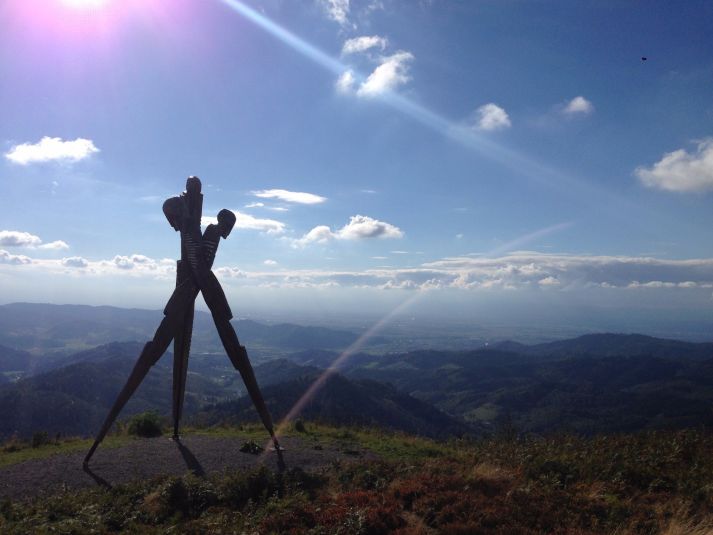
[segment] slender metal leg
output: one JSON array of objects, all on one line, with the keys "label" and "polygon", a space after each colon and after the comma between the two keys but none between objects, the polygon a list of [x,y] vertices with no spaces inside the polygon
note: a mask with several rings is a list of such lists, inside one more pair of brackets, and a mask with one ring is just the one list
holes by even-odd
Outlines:
[{"label": "slender metal leg", "polygon": [[166,308],[166,314],[156,332],[153,340],[145,345],[130,375],[108,414],[92,446],[84,459],[84,466],[86,466],[97,448],[104,438],[118,415],[145,377],[150,369],[160,358],[165,352],[181,326],[181,322],[186,315],[186,310],[190,302],[186,299],[194,293],[192,288],[190,292],[186,291],[187,287],[176,288]]},{"label": "slender metal leg", "polygon": [[[195,297],[188,307],[182,328],[178,331],[174,340],[173,392],[173,419],[174,431],[173,436],[176,440],[179,435],[179,424],[182,416],[187,374],[189,353],[190,351],[194,313]],[[197,296],[197,290],[194,295]]]},{"label": "slender metal leg", "polygon": [[226,320],[219,320],[214,317],[215,324],[225,349],[233,365],[239,372],[250,396],[265,427],[271,436],[275,449],[277,453],[280,467],[284,467],[284,462],[280,445],[274,432],[272,418],[267,408],[255,377],[254,372],[248,357],[247,352],[244,346],[240,345],[237,335],[232,325]]},{"label": "slender metal leg", "polygon": [[118,415],[145,377],[150,369],[165,351],[168,346],[168,343],[162,348],[158,346],[153,341],[146,344],[133,369],[126,383],[119,394],[115,402],[107,416],[102,427],[96,437],[94,443],[85,457],[83,465],[87,466],[89,461],[97,448],[104,438]]}]

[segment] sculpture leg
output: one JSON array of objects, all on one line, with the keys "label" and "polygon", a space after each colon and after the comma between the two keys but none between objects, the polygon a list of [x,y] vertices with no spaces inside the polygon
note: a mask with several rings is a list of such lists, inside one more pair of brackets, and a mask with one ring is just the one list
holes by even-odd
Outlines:
[{"label": "sculpture leg", "polygon": [[198,283],[206,303],[210,310],[221,340],[226,351],[234,367],[239,371],[251,398],[265,427],[269,433],[279,454],[280,448],[274,433],[273,424],[270,414],[266,406],[258,385],[250,362],[245,347],[240,344],[237,336],[230,322],[232,315],[223,290],[215,275],[211,271],[205,270],[198,279]]},{"label": "sculpture leg", "polygon": [[190,299],[195,293],[194,287],[184,284],[175,290],[164,312],[166,314],[155,334],[153,340],[145,345],[126,383],[120,392],[93,444],[84,460],[85,467],[118,415],[145,377],[150,369],[165,352],[181,326],[182,321],[186,316],[186,310],[191,303]]},{"label": "sculpture leg", "polygon": [[264,425],[272,437],[274,437],[273,423],[261,393],[245,348],[244,346],[240,345],[236,334],[231,324],[227,321],[216,322],[216,326],[222,342],[234,368],[238,370],[246,387],[247,391],[253,402]]},{"label": "sculpture leg", "polygon": [[107,416],[102,427],[97,435],[93,444],[86,456],[83,464],[86,466],[97,448],[106,435],[118,415],[140,384],[147,374],[150,369],[165,351],[170,343],[170,337],[163,346],[158,345],[155,340],[147,343],[137,361],[126,383],[120,392],[115,402]]},{"label": "sculpture leg", "polygon": [[215,324],[225,349],[234,367],[239,371],[251,399],[256,408],[259,415],[273,442],[278,458],[278,464],[281,470],[285,466],[280,445],[274,432],[272,419],[264,401],[257,382],[250,362],[245,347],[239,344],[238,337],[229,321],[223,321],[219,320],[214,317]]},{"label": "sculpture leg", "polygon": [[[182,416],[188,366],[188,359],[190,350],[194,313],[194,300],[188,307],[182,328],[176,334],[174,341],[173,391],[173,411],[174,439],[178,439],[179,423]],[[197,290],[194,295],[197,296]]]}]

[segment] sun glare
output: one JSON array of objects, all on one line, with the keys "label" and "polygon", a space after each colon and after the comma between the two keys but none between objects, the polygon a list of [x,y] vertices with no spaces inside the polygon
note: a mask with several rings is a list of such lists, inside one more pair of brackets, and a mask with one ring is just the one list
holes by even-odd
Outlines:
[{"label": "sun glare", "polygon": [[99,8],[107,4],[109,0],[60,0],[62,4],[75,9],[94,9]]}]

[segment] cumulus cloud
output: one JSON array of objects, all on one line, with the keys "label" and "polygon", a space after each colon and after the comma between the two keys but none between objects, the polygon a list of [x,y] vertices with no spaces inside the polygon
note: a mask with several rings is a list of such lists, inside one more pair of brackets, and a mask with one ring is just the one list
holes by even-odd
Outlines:
[{"label": "cumulus cloud", "polygon": [[19,231],[2,230],[0,233],[0,246],[15,247],[36,248],[48,250],[59,250],[68,249],[69,245],[65,242],[61,240],[57,240],[49,243],[42,243],[42,240],[37,236],[27,232]]},{"label": "cumulus cloud", "polygon": [[53,250],[64,250],[69,249],[69,245],[65,242],[61,240],[58,240],[40,245],[39,245],[38,249]]},{"label": "cumulus cloud", "polygon": [[116,255],[112,261],[117,268],[122,269],[133,269],[134,263],[132,259],[128,256]]},{"label": "cumulus cloud", "polygon": [[324,225],[315,227],[298,240],[293,243],[298,246],[302,246],[312,243],[324,243],[333,239],[340,240],[353,240],[373,238],[401,238],[403,235],[403,231],[397,227],[389,223],[377,220],[367,216],[360,215],[356,215],[351,217],[349,222],[345,226],[333,232],[328,226]]},{"label": "cumulus cloud", "polygon": [[300,239],[295,241],[295,245],[302,246],[311,243],[324,243],[336,237],[336,236],[327,225],[322,225],[313,228]]},{"label": "cumulus cloud", "polygon": [[[680,260],[659,259],[647,257],[596,256],[517,252],[493,258],[467,256],[446,258],[411,268],[383,267],[358,271],[302,270],[275,269],[274,265],[267,264],[265,270],[248,272],[230,266],[215,268],[216,275],[230,284],[259,287],[321,288],[344,287],[423,291],[448,290],[493,292],[498,290],[544,292],[567,292],[578,290],[609,292],[623,292],[637,300],[636,292],[699,292],[713,290],[713,258]],[[0,250],[0,270],[27,270],[54,275],[68,274],[68,267],[75,276],[103,277],[108,276],[150,278],[173,282],[175,275],[175,263],[172,259],[155,260],[140,254],[116,255],[113,259],[93,261],[77,257],[58,259],[33,259]],[[340,231],[333,232],[327,227],[318,227],[313,236],[337,240]]]},{"label": "cumulus cloud", "polygon": [[247,278],[247,274],[243,271],[237,268],[233,267],[220,267],[214,270],[217,276],[227,279],[240,279]]},{"label": "cumulus cloud", "polygon": [[476,120],[475,127],[481,130],[489,131],[500,130],[508,128],[511,126],[511,121],[506,111],[501,107],[493,103],[489,103],[479,107],[476,111]]},{"label": "cumulus cloud", "polygon": [[359,87],[356,94],[363,97],[374,97],[396,89],[397,87],[406,83],[411,79],[409,75],[409,64],[414,58],[412,53],[405,51],[399,51],[392,55],[381,58],[381,62]]},{"label": "cumulus cloud", "polygon": [[58,137],[43,137],[38,143],[25,143],[13,146],[5,155],[7,159],[17,164],[22,165],[52,161],[59,161],[76,162],[84,159],[100,151],[90,139],[78,138],[72,141],[65,141]]},{"label": "cumulus cloud", "polygon": [[270,259],[266,259],[263,263],[265,265],[269,266],[273,266],[278,265],[278,262],[274,260]]},{"label": "cumulus cloud", "polygon": [[352,70],[347,70],[336,80],[335,86],[338,92],[343,93],[350,93],[353,89],[356,81],[354,74]]},{"label": "cumulus cloud", "polygon": [[343,45],[342,54],[345,55],[364,52],[373,48],[378,48],[383,51],[388,44],[388,40],[386,38],[374,35],[375,36],[364,36],[348,39]]},{"label": "cumulus cloud", "polygon": [[[713,259],[665,260],[645,257],[563,255],[526,252],[518,252],[496,258],[474,257],[457,257],[424,264],[424,268],[437,270],[443,274],[448,273],[455,277],[449,284],[459,287],[467,288],[484,287],[550,287],[567,288],[589,286],[612,288],[628,288],[656,282],[671,283],[674,288],[680,283],[694,283],[698,286],[713,284]],[[693,287],[689,284],[682,288]]]},{"label": "cumulus cloud", "polygon": [[85,268],[90,264],[87,260],[81,257],[77,256],[65,258],[61,259],[61,264],[66,267],[79,268]]},{"label": "cumulus cloud", "polygon": [[317,204],[325,202],[327,198],[311,193],[291,191],[282,189],[270,189],[268,190],[253,191],[252,194],[261,198],[275,198],[286,202],[302,204]]},{"label": "cumulus cloud", "polygon": [[572,116],[577,115],[589,115],[594,111],[594,107],[592,103],[588,100],[582,96],[576,96],[566,104],[562,110],[564,114]]},{"label": "cumulus cloud", "polygon": [[697,143],[696,151],[689,153],[684,148],[666,154],[650,168],[639,167],[635,170],[635,174],[646,186],[670,191],[685,192],[697,192],[713,190],[713,138],[707,138]]},{"label": "cumulus cloud", "polygon": [[348,17],[350,9],[350,0],[320,0],[320,4],[321,4],[328,17],[341,25],[346,25],[348,22]]},{"label": "cumulus cloud", "polygon": [[337,232],[337,236],[341,239],[387,238],[401,238],[404,234],[399,228],[391,224],[377,220],[367,216],[357,215],[351,217],[349,223]]},{"label": "cumulus cloud", "polygon": [[32,259],[26,256],[22,255],[14,255],[4,250],[0,249],[0,264],[21,265],[28,264],[32,263]]},{"label": "cumulus cloud", "polygon": [[21,247],[35,247],[41,244],[42,240],[37,236],[27,232],[2,230],[0,233],[0,246]]},{"label": "cumulus cloud", "polygon": [[[256,230],[270,234],[280,234],[284,232],[285,224],[279,221],[270,219],[258,218],[248,214],[233,210],[236,220],[234,228],[249,230]],[[204,226],[211,224],[217,224],[217,218],[213,217],[203,217],[200,223]]]}]

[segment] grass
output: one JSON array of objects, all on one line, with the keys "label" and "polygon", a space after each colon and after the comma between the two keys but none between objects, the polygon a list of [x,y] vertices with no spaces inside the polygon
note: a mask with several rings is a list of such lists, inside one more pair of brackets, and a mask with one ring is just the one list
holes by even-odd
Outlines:
[{"label": "grass", "polygon": [[[703,430],[653,432],[585,438],[567,435],[544,438],[521,438],[508,434],[483,440],[444,443],[371,429],[337,428],[306,422],[303,431],[288,428],[287,435],[303,438],[305,446],[320,445],[369,451],[375,455],[337,462],[309,474],[295,467],[282,474],[260,467],[245,472],[231,471],[202,478],[191,475],[142,481],[108,490],[96,489],[63,493],[26,503],[0,501],[0,533],[167,533],[256,533],[363,534],[396,533],[403,535],[427,533],[537,534],[541,533],[703,535],[713,532],[713,434]],[[265,431],[256,425],[188,431],[213,436],[265,440]]]}]

